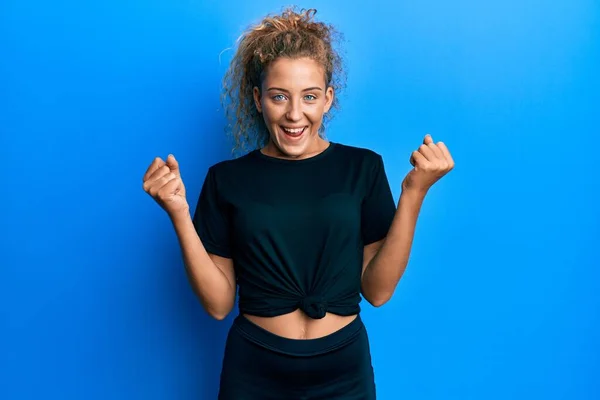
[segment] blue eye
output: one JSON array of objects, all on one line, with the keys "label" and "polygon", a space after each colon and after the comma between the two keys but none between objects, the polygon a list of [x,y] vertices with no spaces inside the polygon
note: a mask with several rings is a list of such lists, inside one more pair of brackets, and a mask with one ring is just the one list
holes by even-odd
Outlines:
[{"label": "blue eye", "polygon": [[316,100],[316,96],[312,95],[309,95],[305,96],[306,99],[310,101],[315,100]]},{"label": "blue eye", "polygon": [[285,99],[283,95],[276,95],[272,97],[275,101],[280,101]]}]

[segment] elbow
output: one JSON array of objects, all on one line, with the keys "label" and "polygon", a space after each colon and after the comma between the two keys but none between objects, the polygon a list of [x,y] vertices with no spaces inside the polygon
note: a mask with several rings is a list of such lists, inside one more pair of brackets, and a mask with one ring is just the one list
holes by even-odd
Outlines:
[{"label": "elbow", "polygon": [[225,304],[218,306],[203,304],[205,310],[209,316],[215,320],[220,321],[224,320],[229,315],[233,308],[233,304]]},{"label": "elbow", "polygon": [[391,298],[393,293],[381,293],[383,292],[375,293],[371,293],[363,291],[363,295],[365,299],[368,303],[374,307],[378,308],[382,306],[388,302]]},{"label": "elbow", "polygon": [[218,321],[222,321],[227,317],[229,313],[221,312],[222,313],[213,312],[209,312],[209,315],[214,319]]},{"label": "elbow", "polygon": [[215,320],[220,321],[224,320],[230,313],[233,309],[235,305],[235,294],[229,295],[225,297],[221,296],[217,297],[216,296],[210,297],[198,291],[197,296],[203,309],[209,316]]},{"label": "elbow", "polygon": [[222,308],[218,309],[212,308],[207,308],[206,310],[209,316],[214,319],[218,321],[221,321],[225,319],[229,314],[231,310],[231,308],[227,307],[229,308]]},{"label": "elbow", "polygon": [[390,299],[390,297],[375,297],[377,298],[367,299],[367,300],[372,306],[378,308],[382,306],[387,303]]},{"label": "elbow", "polygon": [[374,307],[378,308],[384,305],[390,301],[396,289],[396,283],[389,285],[373,284],[365,280],[361,285],[361,291],[363,296],[366,301]]}]

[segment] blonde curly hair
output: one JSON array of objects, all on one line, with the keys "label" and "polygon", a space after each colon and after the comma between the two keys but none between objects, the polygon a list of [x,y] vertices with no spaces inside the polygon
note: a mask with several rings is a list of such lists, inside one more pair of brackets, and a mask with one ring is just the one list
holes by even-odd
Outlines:
[{"label": "blonde curly hair", "polygon": [[[225,130],[233,139],[233,152],[252,150],[263,146],[269,141],[269,133],[262,116],[256,109],[253,97],[253,88],[261,84],[264,72],[270,63],[280,57],[297,58],[308,57],[323,66],[327,85],[333,88],[336,94],[346,85],[343,70],[343,60],[335,45],[342,41],[342,35],[331,25],[313,20],[317,10],[313,9],[296,11],[293,6],[276,15],[268,15],[259,23],[249,28],[238,40],[238,47],[223,79],[222,100],[228,122]],[[324,137],[325,125],[332,117],[332,111],[339,107],[336,95],[332,103],[331,111],[326,114],[318,134]]]}]

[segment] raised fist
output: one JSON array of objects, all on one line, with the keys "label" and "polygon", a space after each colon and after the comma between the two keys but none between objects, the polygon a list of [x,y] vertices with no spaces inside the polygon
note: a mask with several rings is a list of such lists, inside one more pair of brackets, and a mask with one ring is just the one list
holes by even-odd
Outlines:
[{"label": "raised fist", "polygon": [[178,163],[173,155],[168,155],[166,162],[159,157],[155,158],[148,168],[143,179],[143,187],[144,191],[154,198],[159,205],[171,216],[180,212],[186,212],[189,208],[185,194],[185,187],[182,181]]},{"label": "raised fist", "polygon": [[403,190],[415,190],[424,193],[428,191],[430,187],[454,168],[454,161],[446,145],[442,142],[434,143],[432,137],[428,134],[424,139],[418,150],[416,150],[411,154],[410,161],[414,168],[409,172],[403,181],[402,186]]}]

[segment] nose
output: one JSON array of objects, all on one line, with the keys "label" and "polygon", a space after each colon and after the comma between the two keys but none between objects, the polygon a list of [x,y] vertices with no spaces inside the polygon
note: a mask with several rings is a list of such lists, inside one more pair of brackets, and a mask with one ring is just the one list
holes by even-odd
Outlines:
[{"label": "nose", "polygon": [[288,109],[286,113],[286,118],[291,121],[297,121],[301,120],[302,116],[302,112],[301,105],[296,101],[291,101],[290,100]]}]

